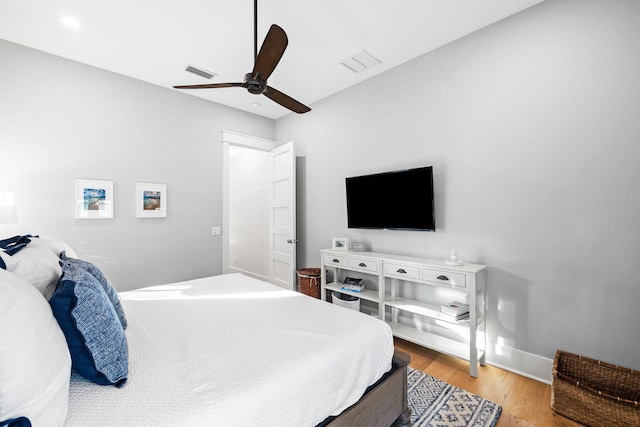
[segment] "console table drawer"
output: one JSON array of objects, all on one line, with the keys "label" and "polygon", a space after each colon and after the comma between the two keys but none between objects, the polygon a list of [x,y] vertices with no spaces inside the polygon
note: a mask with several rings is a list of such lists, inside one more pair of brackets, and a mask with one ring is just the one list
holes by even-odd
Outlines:
[{"label": "console table drawer", "polygon": [[420,268],[403,264],[387,263],[385,261],[384,268],[384,273],[387,275],[403,278],[411,279],[420,280]]},{"label": "console table drawer", "polygon": [[466,275],[458,273],[446,272],[435,270],[422,268],[422,280],[427,281],[436,282],[445,285],[453,286],[458,287],[466,287]]},{"label": "console table drawer", "polygon": [[353,268],[375,272],[378,270],[376,261],[358,258],[349,258],[349,266]]},{"label": "console table drawer", "polygon": [[346,267],[349,265],[349,260],[347,256],[339,256],[331,254],[325,254],[324,257],[324,263],[328,265],[334,265]]}]

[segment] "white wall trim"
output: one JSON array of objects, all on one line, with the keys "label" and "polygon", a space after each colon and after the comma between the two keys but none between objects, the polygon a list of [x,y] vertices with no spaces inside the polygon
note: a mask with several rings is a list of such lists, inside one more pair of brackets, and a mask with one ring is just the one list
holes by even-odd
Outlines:
[{"label": "white wall trim", "polygon": [[486,361],[489,364],[515,373],[547,384],[551,384],[551,374],[554,360],[513,348],[499,345],[500,344],[488,342],[487,347]]},{"label": "white wall trim", "polygon": [[229,228],[229,167],[229,143],[224,141],[225,130],[222,130],[223,136],[222,143],[223,147],[222,162],[222,175],[223,173],[222,182],[222,273],[225,274],[229,273],[228,264],[229,266],[229,252],[228,248],[229,244],[229,238],[228,234]]},{"label": "white wall trim", "polygon": [[227,143],[256,149],[264,151],[269,151],[277,147],[277,145],[275,141],[269,139],[247,135],[227,130],[222,130],[222,143]]},{"label": "white wall trim", "polygon": [[[223,163],[222,168],[223,172],[222,197],[222,273],[228,273],[239,270],[230,268],[229,255],[229,236],[230,232],[229,223],[229,193],[230,177],[229,179],[230,146],[236,146],[258,150],[258,151],[269,152],[278,146],[274,141],[264,138],[239,133],[227,130],[221,130],[222,136],[221,142],[223,146]],[[258,277],[254,273],[253,277]]]}]

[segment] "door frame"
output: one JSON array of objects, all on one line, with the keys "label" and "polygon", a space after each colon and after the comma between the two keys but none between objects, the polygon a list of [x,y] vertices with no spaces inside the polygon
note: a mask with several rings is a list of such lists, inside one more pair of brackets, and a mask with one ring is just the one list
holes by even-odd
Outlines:
[{"label": "door frame", "polygon": [[[272,152],[279,147],[275,141],[264,138],[257,137],[226,130],[223,130],[221,142],[223,145],[223,175],[222,238],[222,253],[223,273],[229,273],[229,163],[229,154],[230,146],[238,146],[268,152]],[[293,198],[294,208],[292,214],[294,215],[292,235],[292,259],[293,265],[292,284],[294,291],[296,287],[295,269],[296,267],[296,252],[295,248],[296,238],[295,225],[296,221],[295,202],[296,195],[294,190]],[[268,255],[270,264],[269,273],[269,281],[273,283],[273,242]],[[293,177],[295,190],[295,152],[292,147],[294,167],[294,172]],[[273,225],[271,220],[269,233],[272,237]]]},{"label": "door frame", "polygon": [[277,147],[276,141],[239,133],[227,130],[222,130],[222,137],[221,142],[223,146],[223,193],[222,220],[222,253],[223,257],[222,261],[223,273],[225,274],[229,273],[229,177],[229,150],[231,145],[243,147],[268,152]]}]

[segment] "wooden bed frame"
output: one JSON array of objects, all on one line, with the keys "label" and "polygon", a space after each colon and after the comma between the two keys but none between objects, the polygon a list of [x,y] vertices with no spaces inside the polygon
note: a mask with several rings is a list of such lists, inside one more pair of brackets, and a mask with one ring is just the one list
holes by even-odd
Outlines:
[{"label": "wooden bed frame", "polygon": [[391,426],[398,427],[409,427],[411,423],[411,412],[408,407],[407,396],[407,367],[410,361],[410,356],[405,353],[395,350],[391,370],[384,375],[379,381],[369,387],[361,399],[338,416],[328,418],[316,427],[387,427]]}]

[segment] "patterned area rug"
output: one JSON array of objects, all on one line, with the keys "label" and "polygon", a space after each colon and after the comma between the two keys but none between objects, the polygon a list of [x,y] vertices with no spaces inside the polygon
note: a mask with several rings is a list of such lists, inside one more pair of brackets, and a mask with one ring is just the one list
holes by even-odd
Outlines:
[{"label": "patterned area rug", "polygon": [[497,422],[502,410],[501,406],[430,376],[423,372],[409,367],[408,376],[408,402],[412,412],[411,421],[413,427],[493,427]]}]

